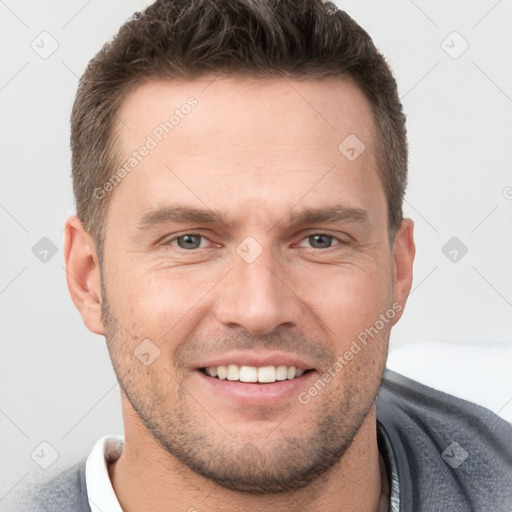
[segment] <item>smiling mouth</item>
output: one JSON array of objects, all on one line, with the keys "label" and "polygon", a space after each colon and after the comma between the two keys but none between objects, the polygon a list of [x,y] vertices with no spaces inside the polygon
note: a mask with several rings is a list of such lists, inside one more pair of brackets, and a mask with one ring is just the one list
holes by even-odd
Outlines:
[{"label": "smiling mouth", "polygon": [[235,381],[246,383],[263,383],[267,384],[282,381],[298,379],[308,372],[313,371],[310,369],[301,369],[294,366],[278,365],[280,366],[264,366],[260,367],[232,364],[226,365],[205,367],[198,369],[203,373],[210,377],[222,380]]}]

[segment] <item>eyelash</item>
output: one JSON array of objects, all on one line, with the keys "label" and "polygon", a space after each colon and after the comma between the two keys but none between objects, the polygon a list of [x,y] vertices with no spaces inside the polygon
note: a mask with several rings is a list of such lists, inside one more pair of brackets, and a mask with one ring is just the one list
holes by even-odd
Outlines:
[{"label": "eyelash", "polygon": [[[329,233],[321,232],[314,232],[304,236],[300,241],[305,240],[312,236],[319,235],[330,237],[338,242],[338,243],[333,246],[325,248],[316,248],[310,247],[311,250],[318,251],[327,252],[339,246],[348,244],[347,242]],[[193,236],[197,236],[214,243],[211,239],[199,233],[189,232],[181,235],[176,236],[168,240],[164,245],[172,245],[178,249],[184,252],[193,252],[203,247],[199,247],[194,249],[184,249],[180,247],[171,244],[178,239],[189,235]]]}]

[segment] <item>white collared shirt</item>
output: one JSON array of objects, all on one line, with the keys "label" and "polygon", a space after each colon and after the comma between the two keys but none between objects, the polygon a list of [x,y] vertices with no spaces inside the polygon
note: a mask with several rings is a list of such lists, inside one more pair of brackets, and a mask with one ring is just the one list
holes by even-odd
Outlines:
[{"label": "white collared shirt", "polygon": [[89,502],[92,512],[123,512],[112,485],[107,468],[108,463],[118,459],[121,453],[124,445],[124,435],[111,435],[100,438],[95,444],[86,462],[86,483]]}]

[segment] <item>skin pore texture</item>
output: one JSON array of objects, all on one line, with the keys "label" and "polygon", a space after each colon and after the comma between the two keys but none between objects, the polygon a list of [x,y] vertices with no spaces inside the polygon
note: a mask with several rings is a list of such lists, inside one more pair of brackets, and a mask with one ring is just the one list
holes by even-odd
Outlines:
[{"label": "skin pore texture", "polygon": [[[101,272],[94,242],[75,216],[66,225],[66,255],[69,291],[89,330],[104,336],[121,389],[126,444],[119,460],[108,469],[114,489],[124,511],[337,511],[378,511],[382,490],[389,486],[377,445],[375,400],[385,368],[390,330],[400,317],[411,287],[414,249],[412,220],[405,218],[390,248],[386,199],[375,161],[375,128],[369,104],[360,90],[346,79],[292,81],[283,79],[267,80],[212,76],[180,83],[148,82],[131,91],[119,109],[116,139],[123,164],[152,137],[156,144],[114,188],[108,210]],[[309,370],[301,378],[271,384],[230,382],[207,376],[201,368],[223,364],[273,365],[275,361]],[[322,388],[304,404],[297,397],[307,392],[349,348],[358,335],[398,304],[400,311]],[[348,159],[337,147],[352,133],[366,146],[355,160]],[[196,102],[168,132],[156,129],[193,96]],[[298,217],[301,212],[334,207],[343,213],[335,219]],[[133,353],[143,343],[153,362],[146,365]],[[172,215],[186,208],[205,211],[200,217]]]}]

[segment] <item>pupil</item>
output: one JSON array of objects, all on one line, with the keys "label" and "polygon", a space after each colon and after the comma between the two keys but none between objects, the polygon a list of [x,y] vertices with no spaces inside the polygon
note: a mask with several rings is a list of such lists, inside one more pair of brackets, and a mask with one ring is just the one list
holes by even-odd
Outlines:
[{"label": "pupil", "polygon": [[181,248],[186,249],[195,248],[199,247],[200,243],[200,237],[197,235],[185,235],[179,238],[178,239],[178,244]]},{"label": "pupil", "polygon": [[328,235],[316,234],[318,235],[313,235],[309,237],[311,245],[315,248],[324,248],[329,247],[332,240],[332,236]]}]

